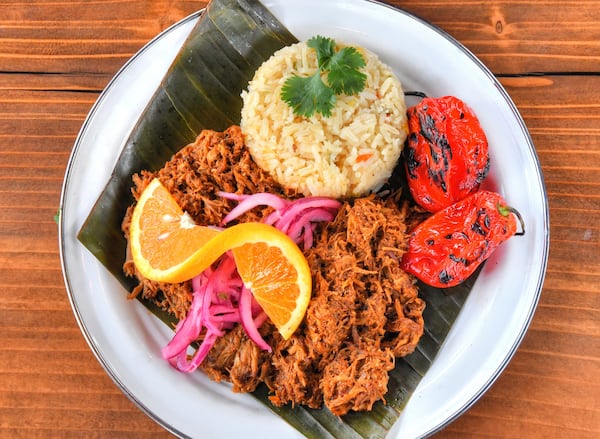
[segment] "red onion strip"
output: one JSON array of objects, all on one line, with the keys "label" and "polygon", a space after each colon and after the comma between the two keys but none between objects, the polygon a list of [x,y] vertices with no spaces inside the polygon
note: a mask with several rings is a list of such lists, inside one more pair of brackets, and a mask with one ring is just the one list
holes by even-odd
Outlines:
[{"label": "red onion strip", "polygon": [[298,244],[301,240],[302,234],[308,233],[312,234],[312,228],[310,227],[311,223],[325,221],[330,222],[335,216],[335,212],[321,208],[312,208],[307,210],[307,212],[303,213],[301,217],[290,223],[287,232],[288,236]]},{"label": "red onion strip", "polygon": [[198,349],[190,360],[187,359],[186,351],[182,351],[177,357],[176,366],[178,370],[189,373],[195,371],[197,368],[204,360],[217,339],[218,335],[209,331],[207,332],[203,341]]},{"label": "red onion strip", "polygon": [[186,350],[190,343],[197,339],[202,328],[202,324],[200,316],[202,305],[202,293],[194,293],[192,303],[185,319],[179,322],[176,334],[169,343],[169,344],[162,349],[162,356],[166,359],[173,358],[181,352]]},{"label": "red onion strip", "polygon": [[241,291],[241,295],[239,303],[240,316],[241,318],[241,323],[246,333],[250,339],[262,349],[271,352],[272,350],[270,346],[264,341],[257,328],[253,319],[252,312],[252,303],[253,297],[251,291],[244,286]]},{"label": "red onion strip", "polygon": [[263,205],[269,206],[276,210],[284,209],[289,203],[288,201],[273,194],[267,193],[261,193],[243,196],[245,195],[232,194],[225,192],[219,192],[218,194],[225,198],[233,199],[239,201],[239,204],[228,213],[222,220],[221,225],[226,224],[240,216],[244,213],[258,206]]},{"label": "red onion strip", "polygon": [[281,217],[276,226],[285,233],[296,218],[306,210],[312,208],[331,209],[337,212],[337,210],[341,205],[339,201],[333,199],[322,197],[309,197],[297,200],[281,213]]}]

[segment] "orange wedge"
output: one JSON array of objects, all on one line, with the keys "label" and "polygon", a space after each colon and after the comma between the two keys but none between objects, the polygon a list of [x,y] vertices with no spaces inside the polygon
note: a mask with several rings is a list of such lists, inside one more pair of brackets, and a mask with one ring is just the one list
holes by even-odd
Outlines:
[{"label": "orange wedge", "polygon": [[[255,240],[252,244],[247,243],[233,249],[234,256],[238,272],[246,287],[250,289],[256,300],[278,330],[284,339],[288,339],[302,322],[311,297],[312,287],[311,272],[304,256],[293,241],[286,235],[273,227],[258,223],[244,223],[232,227],[226,231],[243,226],[255,236]],[[267,233],[263,233],[268,229],[272,229]]]},{"label": "orange wedge", "polygon": [[288,236],[271,226],[260,223],[241,223],[221,231],[208,227],[196,225],[188,214],[184,212],[158,179],[154,179],[143,192],[133,212],[130,229],[130,244],[133,260],[138,270],[145,278],[156,281],[176,283],[190,279],[205,270],[227,251],[232,251],[238,271],[244,283],[284,338],[288,339],[303,319],[311,296],[312,284],[310,269],[302,252]]},{"label": "orange wedge", "polygon": [[[190,273],[185,269],[188,263],[197,250],[221,233],[217,230],[207,227],[197,226],[189,215],[183,211],[169,192],[158,179],[154,179],[144,190],[133,211],[130,228],[130,246],[134,263],[139,272],[147,279],[166,282],[180,282],[191,278],[200,272]],[[210,266],[211,260],[205,268]]]}]

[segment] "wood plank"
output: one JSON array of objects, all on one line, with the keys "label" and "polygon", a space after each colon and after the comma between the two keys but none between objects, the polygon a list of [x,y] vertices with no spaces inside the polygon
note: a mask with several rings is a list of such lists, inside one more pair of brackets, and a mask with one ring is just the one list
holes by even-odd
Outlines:
[{"label": "wood plank", "polygon": [[538,72],[600,72],[600,46],[600,1],[580,1],[566,2],[558,1],[544,2],[544,6],[540,7],[538,2],[530,1],[499,1],[491,2],[463,1],[455,2],[451,11],[439,12],[447,3],[438,1],[398,2],[400,6],[440,27],[463,44],[477,56],[495,73],[510,74],[518,74]]},{"label": "wood plank", "polygon": [[6,72],[71,73],[75,72],[98,73],[109,71],[114,72],[152,38],[180,19],[204,7],[207,2],[179,1],[160,2],[150,1],[87,1],[62,1],[56,2],[36,1],[25,3],[18,1],[3,2],[3,15],[0,19],[2,31],[0,49],[0,71]]}]

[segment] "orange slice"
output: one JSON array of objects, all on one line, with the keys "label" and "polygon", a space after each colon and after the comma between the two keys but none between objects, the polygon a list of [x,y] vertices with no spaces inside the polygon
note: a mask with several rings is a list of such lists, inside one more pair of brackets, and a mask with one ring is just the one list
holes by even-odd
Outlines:
[{"label": "orange slice", "polygon": [[190,279],[206,269],[227,251],[232,250],[240,277],[284,338],[288,339],[302,321],[311,296],[312,284],[310,269],[302,252],[288,236],[271,226],[260,223],[241,223],[221,231],[208,227],[196,225],[188,214],[184,212],[158,179],[154,179],[143,192],[133,212],[130,229],[130,244],[133,260],[140,273],[147,279],[164,282],[176,283]]},{"label": "orange slice", "polygon": [[[244,226],[254,234],[257,240],[250,244],[245,244],[233,249],[234,256],[238,272],[246,287],[250,289],[256,300],[278,330],[284,339],[288,339],[302,322],[311,297],[312,289],[312,281],[310,269],[304,256],[293,241],[286,235],[273,227],[258,223],[244,223],[232,227]],[[273,230],[264,235],[265,227]]]},{"label": "orange slice", "polygon": [[189,215],[183,211],[169,192],[158,179],[154,179],[143,191],[133,211],[130,228],[130,246],[134,263],[139,272],[147,279],[166,282],[179,282],[189,279],[199,272],[189,274],[184,270],[186,263],[198,249],[218,235],[220,231],[207,227],[197,226]]}]

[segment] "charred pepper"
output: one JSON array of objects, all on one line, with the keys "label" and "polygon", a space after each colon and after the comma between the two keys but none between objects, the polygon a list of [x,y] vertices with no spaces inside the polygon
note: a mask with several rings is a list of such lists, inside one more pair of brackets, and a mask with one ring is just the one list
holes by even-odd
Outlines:
[{"label": "charred pepper", "polygon": [[[401,267],[428,285],[444,288],[457,285],[469,277],[483,261],[487,259],[499,245],[513,235],[524,233],[524,224],[520,214],[506,203],[502,196],[494,192],[482,190],[432,215],[416,227],[410,234],[408,251],[402,256]],[[519,230],[517,219],[521,225]]]},{"label": "charred pepper", "polygon": [[488,141],[475,112],[465,103],[454,95],[437,98],[425,97],[420,103],[408,109],[408,122],[409,130],[405,151],[405,165],[409,189],[415,201],[422,207],[431,212],[436,212],[464,198],[479,189],[481,183],[487,175],[489,168]]}]

